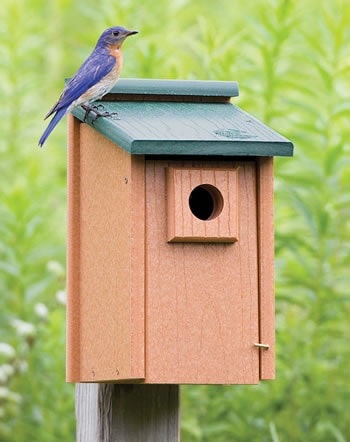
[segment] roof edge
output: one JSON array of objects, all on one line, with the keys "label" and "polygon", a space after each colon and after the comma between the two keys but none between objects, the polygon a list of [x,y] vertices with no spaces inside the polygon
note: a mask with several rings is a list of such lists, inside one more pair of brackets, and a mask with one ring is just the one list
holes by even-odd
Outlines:
[{"label": "roof edge", "polygon": [[215,81],[193,80],[178,80],[156,79],[146,79],[124,78],[119,80],[109,93],[109,95],[153,95],[203,97],[224,97],[229,98],[239,96],[239,90],[238,83],[233,81]]}]

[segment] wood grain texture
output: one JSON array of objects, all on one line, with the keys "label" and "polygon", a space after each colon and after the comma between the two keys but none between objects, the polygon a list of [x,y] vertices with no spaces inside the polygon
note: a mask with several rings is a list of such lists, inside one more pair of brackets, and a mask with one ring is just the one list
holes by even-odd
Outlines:
[{"label": "wood grain texture", "polygon": [[77,384],[75,391],[75,402],[76,424],[76,442],[99,442],[100,440],[99,436],[101,431],[100,427],[101,425],[99,416],[100,414],[98,399],[99,393],[99,384],[92,383],[90,384]]},{"label": "wood grain texture", "polygon": [[[256,174],[254,162],[223,163],[203,162],[171,162],[146,160],[146,255],[147,269],[146,292],[146,383],[222,383],[257,383],[259,379],[259,352],[253,345],[259,337],[258,316],[257,222],[256,205]],[[167,243],[166,206],[166,167],[229,167],[234,168],[238,167],[239,217],[237,242],[233,244]]]},{"label": "wood grain texture", "polygon": [[69,255],[71,256],[69,274],[71,283],[68,292],[68,338],[67,342],[68,372],[67,377],[69,381],[105,381],[123,379],[138,379],[144,377],[144,185],[144,163],[142,158],[132,157],[86,125],[80,124],[80,147],[77,154],[71,153],[73,162],[70,166],[75,172],[75,188],[73,192],[73,200],[69,205],[71,210],[68,215],[71,227],[68,242]]},{"label": "wood grain texture", "polygon": [[148,442],[179,442],[179,385],[136,385],[98,384],[92,383],[90,384],[77,384],[76,391],[77,442],[133,442],[137,441]]},{"label": "wood grain texture", "polygon": [[257,163],[258,171],[258,215],[259,281],[259,305],[260,327],[260,342],[269,345],[269,349],[260,349],[260,380],[267,380],[275,378],[275,314],[274,307],[275,303],[274,294],[274,200],[273,177],[273,157],[269,158],[259,158]]},{"label": "wood grain texture", "polygon": [[138,385],[115,385],[113,399],[113,436],[111,440],[121,442],[132,442],[136,441],[149,442],[175,442],[179,441],[179,385]]},{"label": "wood grain texture", "polygon": [[[213,242],[232,243],[236,241],[238,237],[238,195],[237,170],[232,168],[228,169],[202,168],[173,168],[169,167],[167,170],[167,198],[168,240],[171,242]],[[213,210],[215,213],[215,205],[223,207],[217,207],[218,211],[222,210],[219,215],[207,220],[204,222],[193,214],[190,208],[189,199],[191,193],[196,187],[201,186],[210,186],[218,191],[218,195],[213,194],[211,199],[215,204]]]}]

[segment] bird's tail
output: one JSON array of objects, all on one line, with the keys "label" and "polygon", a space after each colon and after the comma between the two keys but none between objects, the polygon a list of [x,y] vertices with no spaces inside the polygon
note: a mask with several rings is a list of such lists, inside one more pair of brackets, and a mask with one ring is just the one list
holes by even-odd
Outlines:
[{"label": "bird's tail", "polygon": [[42,147],[48,137],[51,133],[52,131],[65,114],[66,112],[66,108],[63,108],[59,109],[51,120],[43,134],[40,139],[38,143],[39,146]]}]

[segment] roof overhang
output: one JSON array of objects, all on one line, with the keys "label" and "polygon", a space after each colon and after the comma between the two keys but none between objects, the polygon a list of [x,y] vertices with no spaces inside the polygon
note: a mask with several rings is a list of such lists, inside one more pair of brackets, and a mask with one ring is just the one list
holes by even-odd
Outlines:
[{"label": "roof overhang", "polygon": [[[95,103],[104,105],[103,112],[117,113],[118,117],[103,117],[94,121],[92,112],[86,122],[96,130],[131,154],[154,155],[213,155],[236,156],[293,156],[293,144],[288,140],[249,114],[230,102],[230,98],[238,95],[238,87],[236,82],[158,80],[130,79],[121,79],[108,95],[101,101]],[[71,113],[83,122],[86,112],[79,106]]]}]

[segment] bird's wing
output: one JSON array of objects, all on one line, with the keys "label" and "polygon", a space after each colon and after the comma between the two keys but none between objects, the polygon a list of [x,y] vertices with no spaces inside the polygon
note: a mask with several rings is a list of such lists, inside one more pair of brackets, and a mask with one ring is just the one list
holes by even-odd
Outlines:
[{"label": "bird's wing", "polygon": [[63,108],[67,109],[70,105],[90,88],[96,84],[112,71],[116,62],[116,58],[106,53],[93,52],[82,65],[74,76],[66,85],[59,99],[45,117],[46,120],[49,116]]}]

